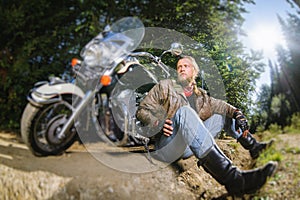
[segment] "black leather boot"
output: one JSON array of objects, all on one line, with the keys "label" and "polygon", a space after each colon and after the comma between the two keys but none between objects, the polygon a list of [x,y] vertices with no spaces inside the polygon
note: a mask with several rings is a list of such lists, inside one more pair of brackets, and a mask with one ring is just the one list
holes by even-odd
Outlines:
[{"label": "black leather boot", "polygon": [[261,152],[273,144],[274,140],[270,140],[269,142],[257,142],[255,138],[249,133],[248,132],[247,137],[244,137],[242,136],[236,140],[246,149],[249,150],[251,157],[254,159],[258,158]]},{"label": "black leather boot", "polygon": [[271,162],[267,163],[264,167],[251,170],[243,171],[232,165],[231,161],[230,161],[215,144],[213,147],[204,158],[199,159],[198,166],[202,166],[206,172],[212,175],[220,184],[224,185],[229,194],[230,195],[241,196],[245,194],[250,194],[254,193],[262,187],[266,182],[268,178],[272,176],[275,172],[277,168],[277,162]]}]

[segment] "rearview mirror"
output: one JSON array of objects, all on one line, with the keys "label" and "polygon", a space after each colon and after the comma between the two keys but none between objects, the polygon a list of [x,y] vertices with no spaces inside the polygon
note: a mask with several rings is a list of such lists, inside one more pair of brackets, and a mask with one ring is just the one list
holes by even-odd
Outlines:
[{"label": "rearview mirror", "polygon": [[170,51],[172,55],[178,56],[182,54],[183,50],[183,45],[179,43],[172,43],[171,46]]}]

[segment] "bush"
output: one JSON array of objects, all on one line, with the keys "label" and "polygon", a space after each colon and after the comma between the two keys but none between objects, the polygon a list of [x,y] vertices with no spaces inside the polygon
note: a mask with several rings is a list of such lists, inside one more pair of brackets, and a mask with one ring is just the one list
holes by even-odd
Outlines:
[{"label": "bush", "polygon": [[284,132],[291,133],[300,133],[300,113],[298,112],[299,113],[294,113],[292,116],[291,120],[291,124],[290,125],[285,127],[284,130]]},{"label": "bush", "polygon": [[273,133],[277,134],[282,133],[282,129],[281,126],[280,126],[277,124],[272,124],[270,125],[268,130]]}]

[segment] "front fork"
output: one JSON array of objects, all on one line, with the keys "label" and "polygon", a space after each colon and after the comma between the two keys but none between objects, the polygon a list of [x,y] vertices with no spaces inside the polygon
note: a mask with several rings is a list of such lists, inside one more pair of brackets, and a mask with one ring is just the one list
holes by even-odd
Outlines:
[{"label": "front fork", "polygon": [[85,96],[83,98],[80,103],[72,113],[72,114],[69,118],[65,124],[62,128],[62,130],[58,133],[57,137],[59,140],[63,140],[66,137],[67,133],[71,128],[74,124],[75,119],[80,115],[84,108],[93,100],[96,90],[92,91],[90,91],[86,92]]}]

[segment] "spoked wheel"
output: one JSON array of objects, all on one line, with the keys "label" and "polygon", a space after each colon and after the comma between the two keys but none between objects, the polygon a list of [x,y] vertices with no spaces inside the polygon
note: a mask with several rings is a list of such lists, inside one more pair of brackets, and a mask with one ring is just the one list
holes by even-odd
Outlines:
[{"label": "spoked wheel", "polygon": [[21,125],[21,130],[22,138],[34,155],[38,156],[57,155],[63,152],[73,144],[77,137],[76,131],[74,127],[69,130],[67,134],[62,137],[58,137],[63,126],[66,122],[72,113],[72,108],[70,104],[72,97],[70,97],[65,100],[55,103],[47,105],[40,107],[36,107],[28,103],[23,113]]}]

